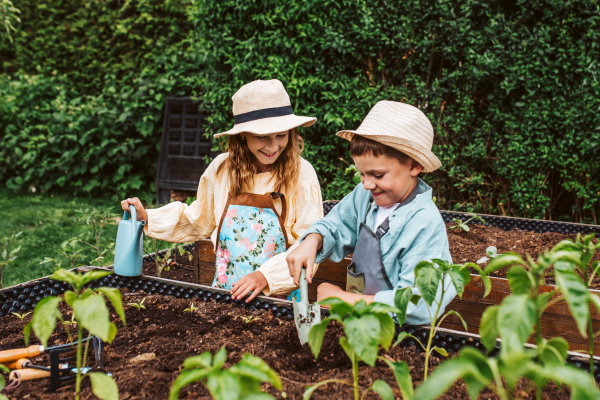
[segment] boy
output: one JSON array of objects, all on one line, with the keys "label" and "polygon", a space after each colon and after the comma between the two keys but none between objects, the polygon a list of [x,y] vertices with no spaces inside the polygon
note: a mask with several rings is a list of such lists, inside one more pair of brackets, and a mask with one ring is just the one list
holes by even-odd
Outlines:
[{"label": "boy", "polygon": [[[418,262],[435,258],[451,261],[445,225],[437,208],[432,200],[432,189],[417,177],[420,172],[432,172],[442,165],[431,151],[434,131],[431,124],[423,112],[414,107],[400,102],[381,101],[376,104],[356,131],[341,131],[336,134],[351,142],[350,149],[356,168],[361,172],[361,183],[322,219],[312,224],[302,237],[302,244],[286,257],[291,276],[297,286],[302,267],[306,267],[307,281],[312,282],[314,264],[327,258],[339,262],[350,253],[354,253],[352,263],[348,268],[347,292],[326,282],[318,286],[318,300],[335,296],[352,304],[363,299],[367,302],[379,302],[394,305],[395,289],[414,286],[414,268]],[[428,324],[430,320],[425,302],[421,299],[418,305],[409,304],[406,322],[410,324]],[[441,314],[457,292],[451,283],[442,301]]]}]

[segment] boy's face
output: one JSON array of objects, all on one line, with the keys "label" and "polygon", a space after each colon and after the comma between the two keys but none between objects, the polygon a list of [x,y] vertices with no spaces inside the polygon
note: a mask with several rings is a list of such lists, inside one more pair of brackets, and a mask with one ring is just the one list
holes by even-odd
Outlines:
[{"label": "boy's face", "polygon": [[356,168],[361,172],[361,181],[366,189],[371,192],[377,205],[381,207],[387,207],[404,200],[416,186],[418,174],[422,171],[422,166],[413,160],[410,160],[403,164],[396,159],[388,157],[384,155],[377,157],[370,155],[364,155],[353,158]]}]

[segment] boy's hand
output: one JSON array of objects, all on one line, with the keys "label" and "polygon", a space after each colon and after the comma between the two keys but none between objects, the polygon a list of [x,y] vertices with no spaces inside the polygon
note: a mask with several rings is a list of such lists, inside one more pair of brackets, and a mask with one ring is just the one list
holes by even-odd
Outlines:
[{"label": "boy's hand", "polygon": [[286,260],[287,261],[290,274],[293,278],[294,285],[298,286],[302,268],[306,266],[306,276],[308,283],[312,283],[313,272],[315,260],[317,253],[322,247],[323,238],[320,234],[314,233],[308,235],[304,240],[294,251],[287,255]]},{"label": "boy's hand", "polygon": [[345,292],[344,290],[337,286],[325,282],[319,285],[317,289],[317,301],[321,301],[327,298],[334,297],[341,298]]},{"label": "boy's hand", "polygon": [[129,206],[132,205],[136,208],[137,220],[139,221],[143,220],[148,221],[148,216],[147,212],[138,197],[133,198],[129,198],[122,201],[121,202],[122,209],[125,211],[130,211]]},{"label": "boy's hand", "polygon": [[245,276],[233,284],[231,292],[231,298],[234,300],[243,298],[251,292],[250,296],[246,299],[246,303],[250,302],[253,299],[258,295],[268,286],[268,282],[262,273],[258,271],[256,271]]}]

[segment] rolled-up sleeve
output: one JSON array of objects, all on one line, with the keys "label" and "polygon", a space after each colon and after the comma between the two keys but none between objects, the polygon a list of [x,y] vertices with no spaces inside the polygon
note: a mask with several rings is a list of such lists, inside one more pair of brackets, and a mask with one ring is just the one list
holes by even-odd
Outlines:
[{"label": "rolled-up sleeve", "polygon": [[289,229],[291,235],[288,235],[288,240],[292,246],[285,252],[280,253],[276,255],[262,264],[259,270],[265,277],[268,284],[267,288],[262,292],[266,295],[281,295],[289,293],[297,288],[293,283],[293,278],[289,275],[289,271],[286,260],[286,255],[295,250],[299,243],[298,239],[313,223],[323,217],[322,198],[320,187],[317,180],[300,188],[297,192],[292,200],[293,211],[291,217],[294,221]]},{"label": "rolled-up sleeve", "polygon": [[215,228],[213,183],[208,176],[203,175],[200,181],[197,194],[197,200],[190,205],[180,202],[173,202],[157,209],[151,209],[147,210],[148,216],[147,224],[144,229],[147,236],[161,240],[178,243],[193,241],[209,238]]}]

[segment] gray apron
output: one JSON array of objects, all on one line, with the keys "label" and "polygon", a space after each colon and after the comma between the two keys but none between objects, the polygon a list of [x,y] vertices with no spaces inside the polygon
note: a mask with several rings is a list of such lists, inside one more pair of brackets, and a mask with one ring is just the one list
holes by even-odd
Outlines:
[{"label": "gray apron", "polygon": [[[391,281],[388,276],[383,264],[380,243],[380,239],[389,231],[389,215],[374,232],[365,224],[373,198],[371,197],[366,215],[364,221],[360,224],[359,232],[351,264],[347,268],[347,280],[346,291],[348,292],[369,295],[375,295],[378,291],[392,290],[393,286]],[[418,184],[407,198],[399,204],[394,211],[403,206],[409,203],[421,193]]]}]

